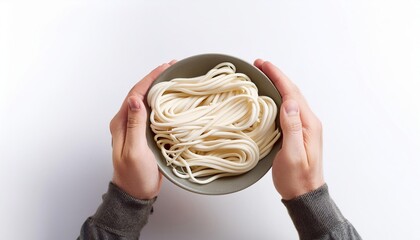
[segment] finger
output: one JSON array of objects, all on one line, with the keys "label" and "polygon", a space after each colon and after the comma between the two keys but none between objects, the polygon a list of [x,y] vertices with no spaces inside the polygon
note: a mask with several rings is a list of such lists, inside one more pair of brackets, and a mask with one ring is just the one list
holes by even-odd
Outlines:
[{"label": "finger", "polygon": [[128,111],[126,128],[125,147],[131,149],[139,149],[140,145],[144,141],[146,136],[145,134],[147,122],[147,114],[145,106],[141,98],[135,95],[128,97],[127,101],[129,106]]},{"label": "finger", "polygon": [[[164,63],[153,70],[147,75],[137,83],[134,86],[129,92],[126,98],[121,107],[121,110],[125,110],[128,109],[127,102],[128,96],[135,95],[139,96],[143,101],[147,92],[154,80],[156,80],[158,76],[170,66],[168,63]],[[122,114],[125,115],[127,114]]]},{"label": "finger", "polygon": [[264,62],[265,61],[259,58],[255,60],[254,63],[254,67],[255,65],[258,69],[262,70],[262,68],[261,68]]},{"label": "finger", "polygon": [[[261,66],[262,71],[268,76],[275,86],[279,92],[282,97],[283,101],[287,101],[288,99],[292,99],[298,102],[300,110],[300,115],[303,126],[310,128],[313,123],[317,121],[317,119],[315,115],[310,108],[304,97],[301,93],[299,89],[283,72],[270,62],[264,61]],[[257,63],[260,64],[260,62]]]},{"label": "finger", "polygon": [[264,73],[269,77],[278,90],[279,92],[282,96],[295,95],[299,94],[299,90],[289,79],[283,72],[270,62],[266,61],[262,63],[261,68]]},{"label": "finger", "polygon": [[176,63],[178,61],[174,59],[170,61],[169,64],[170,65],[172,65]]},{"label": "finger", "polygon": [[299,105],[297,101],[293,100],[288,100],[283,102],[281,107],[280,114],[280,123],[282,130],[283,138],[283,142],[282,149],[283,149],[293,155],[299,157],[295,159],[300,159],[300,156],[305,153],[305,149],[303,137],[303,129],[301,120],[300,116]]},{"label": "finger", "polygon": [[128,97],[132,95],[136,95],[141,98],[142,102],[145,98],[145,95],[153,82],[158,76],[170,66],[170,64],[166,63],[164,63],[153,70],[141,80],[130,90],[121,107],[119,111],[114,118],[116,118],[117,121],[126,122],[126,118],[128,113]]},{"label": "finger", "polygon": [[166,63],[164,63],[153,70],[135,85],[130,91],[128,95],[132,95],[134,93],[138,95],[143,99],[154,80],[156,80],[159,75],[169,67],[170,67],[170,64]]}]

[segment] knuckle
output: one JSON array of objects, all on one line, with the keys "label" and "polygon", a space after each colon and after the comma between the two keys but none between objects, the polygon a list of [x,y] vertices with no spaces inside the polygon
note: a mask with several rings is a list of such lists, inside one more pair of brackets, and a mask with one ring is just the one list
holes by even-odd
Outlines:
[{"label": "knuckle", "polygon": [[314,134],[318,134],[322,133],[322,129],[323,129],[322,123],[318,118],[318,117],[313,114],[312,114],[308,121],[306,123],[305,128],[309,133]]},{"label": "knuckle", "polygon": [[137,127],[140,123],[140,122],[137,118],[133,117],[128,117],[127,120],[127,128],[133,128]]},{"label": "knuckle", "polygon": [[288,99],[292,99],[296,100],[301,101],[302,98],[303,100],[303,96],[300,89],[294,84],[293,83],[290,87],[290,90],[282,95],[283,100],[286,101]]},{"label": "knuckle", "polygon": [[115,118],[114,118],[110,121],[109,126],[109,127],[111,134],[115,131]]},{"label": "knuckle", "polygon": [[315,121],[313,123],[313,127],[312,127],[314,131],[318,132],[322,132],[323,126],[322,127],[322,122],[316,117],[315,116]]},{"label": "knuckle", "polygon": [[293,133],[297,133],[301,131],[302,129],[302,123],[299,121],[292,121],[294,122],[289,122],[286,126],[286,130],[289,132]]}]

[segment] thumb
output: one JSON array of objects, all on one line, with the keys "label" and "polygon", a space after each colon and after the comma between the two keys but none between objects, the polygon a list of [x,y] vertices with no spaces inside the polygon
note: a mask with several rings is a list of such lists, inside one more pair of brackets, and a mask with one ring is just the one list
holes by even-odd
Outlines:
[{"label": "thumb", "polygon": [[140,97],[136,96],[131,96],[127,98],[128,106],[127,126],[126,139],[126,144],[130,146],[138,147],[141,142],[144,142],[145,135],[147,122],[147,114],[145,106],[143,102]]},{"label": "thumb", "polygon": [[281,107],[280,116],[280,124],[282,129],[283,139],[283,148],[294,151],[299,151],[304,150],[303,133],[302,128],[302,124],[300,116],[299,105],[295,100],[287,100],[282,103]]}]

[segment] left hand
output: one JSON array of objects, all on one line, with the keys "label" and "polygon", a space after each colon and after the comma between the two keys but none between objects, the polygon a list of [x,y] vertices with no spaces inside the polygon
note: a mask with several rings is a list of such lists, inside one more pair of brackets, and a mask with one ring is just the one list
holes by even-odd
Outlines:
[{"label": "left hand", "polygon": [[110,122],[110,129],[112,136],[113,160],[114,172],[112,182],[124,191],[135,198],[140,199],[151,199],[157,196],[160,190],[162,179],[162,175],[159,171],[155,158],[146,141],[147,113],[145,106],[146,93],[149,88],[155,79],[175,61],[170,61],[172,62],[163,64],[152,71],[134,86],[128,94],[119,111]]}]

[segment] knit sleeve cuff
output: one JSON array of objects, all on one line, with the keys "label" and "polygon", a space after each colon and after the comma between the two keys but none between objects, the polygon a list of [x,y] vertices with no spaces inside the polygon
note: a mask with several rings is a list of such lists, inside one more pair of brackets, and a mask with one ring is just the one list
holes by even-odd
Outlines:
[{"label": "knit sleeve cuff", "polygon": [[121,236],[139,236],[141,230],[148,220],[149,215],[152,210],[152,206],[156,199],[156,198],[149,200],[139,200],[129,195],[114,184],[110,182],[107,193],[103,195],[103,201],[92,218],[93,221],[100,227],[106,230]]},{"label": "knit sleeve cuff", "polygon": [[324,185],[315,190],[291,200],[282,200],[288,211],[301,239],[314,239],[329,231],[346,221],[345,219],[334,202],[331,198],[328,191],[328,187],[325,183]]}]

